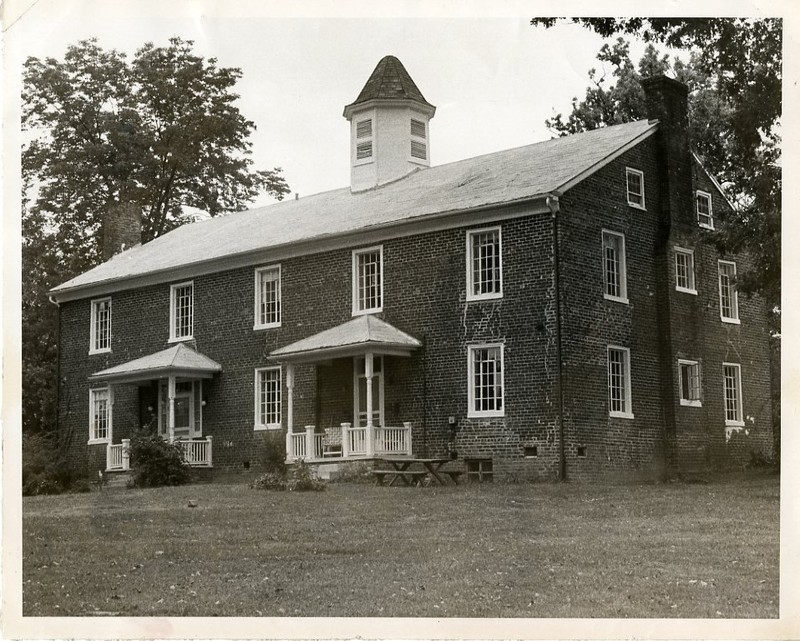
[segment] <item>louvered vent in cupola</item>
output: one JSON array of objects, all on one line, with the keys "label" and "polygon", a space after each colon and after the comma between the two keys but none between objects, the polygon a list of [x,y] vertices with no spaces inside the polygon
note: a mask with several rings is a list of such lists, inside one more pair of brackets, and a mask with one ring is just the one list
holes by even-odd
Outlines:
[{"label": "louvered vent in cupola", "polygon": [[423,160],[427,159],[427,151],[426,144],[412,139],[411,144],[411,156],[415,158],[423,159]]},{"label": "louvered vent in cupola", "polygon": [[426,134],[426,127],[425,122],[414,119],[411,119],[411,135],[416,137],[425,138]]},{"label": "louvered vent in cupola", "polygon": [[372,142],[359,143],[356,148],[356,159],[359,160],[369,158],[372,156]]},{"label": "louvered vent in cupola", "polygon": [[356,135],[359,139],[363,138],[367,138],[372,136],[372,119],[367,119],[361,121],[357,123],[356,128]]},{"label": "louvered vent in cupola", "polygon": [[410,124],[410,131],[411,135],[410,150],[411,157],[420,159],[427,160],[426,126],[426,122],[411,118]]}]

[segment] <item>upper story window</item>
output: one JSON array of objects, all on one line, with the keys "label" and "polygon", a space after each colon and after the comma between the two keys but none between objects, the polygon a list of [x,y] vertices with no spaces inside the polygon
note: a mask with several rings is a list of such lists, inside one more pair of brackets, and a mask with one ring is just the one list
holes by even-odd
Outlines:
[{"label": "upper story window", "polygon": [[90,420],[89,431],[89,442],[103,442],[110,441],[111,437],[112,423],[112,414],[111,391],[107,386],[100,388],[93,388],[89,390],[89,416]]},{"label": "upper story window", "polygon": [[281,269],[279,265],[255,269],[255,310],[254,329],[259,329],[279,327],[281,323]]},{"label": "upper story window", "polygon": [[680,396],[680,404],[686,406],[701,406],[701,389],[700,366],[697,361],[678,359],[679,374]]},{"label": "upper story window", "polygon": [[503,344],[487,344],[468,346],[468,353],[468,417],[504,417],[504,391]]},{"label": "upper story window", "polygon": [[642,171],[627,167],[626,170],[627,200],[629,205],[641,209],[645,209],[645,198],[644,175]]},{"label": "upper story window", "polygon": [[625,240],[624,234],[603,230],[602,235],[603,263],[604,295],[606,299],[627,303],[627,290]]},{"label": "upper story window", "polygon": [[111,298],[91,300],[90,339],[90,354],[97,353],[107,352],[111,350]]},{"label": "upper story window", "polygon": [[426,122],[414,119],[411,119],[411,123],[410,132],[411,136],[410,151],[412,157],[424,160],[427,160],[426,126]]},{"label": "upper story window", "polygon": [[382,273],[383,269],[382,246],[353,251],[352,265],[353,315],[369,313],[376,313],[382,311],[383,285]]},{"label": "upper story window", "polygon": [[609,346],[607,351],[608,369],[609,411],[609,417],[633,418],[631,397],[630,352],[628,348],[613,346]]},{"label": "upper story window", "polygon": [[739,364],[731,363],[723,363],[723,375],[725,414],[725,424],[729,426],[744,426],[743,416],[741,382],[741,368]]},{"label": "upper story window", "polygon": [[674,247],[675,257],[676,285],[677,291],[693,294],[697,294],[695,286],[694,259],[694,251],[678,247]]},{"label": "upper story window", "polygon": [[714,224],[712,202],[711,196],[709,193],[697,190],[696,195],[696,208],[698,223],[701,228],[714,229]]},{"label": "upper story window", "polygon": [[281,429],[281,367],[276,367],[255,369],[255,409],[254,430]]},{"label": "upper story window", "polygon": [[736,323],[740,323],[738,307],[738,294],[735,283],[736,277],[736,264],[731,261],[718,260],[719,280],[720,312],[722,322]]},{"label": "upper story window", "polygon": [[356,121],[356,160],[364,160],[371,159],[373,155],[373,122],[371,118]]},{"label": "upper story window", "polygon": [[478,300],[498,298],[502,297],[502,253],[501,230],[499,226],[494,228],[476,230],[467,232],[467,300]]},{"label": "upper story window", "polygon": [[172,285],[170,291],[170,341],[179,341],[193,338],[193,282],[187,282],[178,284]]}]

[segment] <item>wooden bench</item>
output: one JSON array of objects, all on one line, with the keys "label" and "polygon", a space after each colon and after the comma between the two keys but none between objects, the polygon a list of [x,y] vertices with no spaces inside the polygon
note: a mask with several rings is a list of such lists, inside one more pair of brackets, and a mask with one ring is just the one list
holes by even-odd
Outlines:
[{"label": "wooden bench", "polygon": [[[410,470],[406,470],[402,471],[398,470],[373,470],[372,473],[375,476],[377,485],[383,485],[384,478],[388,475],[393,476],[390,486],[399,477],[406,485],[420,485],[424,479],[428,475],[428,471]],[[408,481],[410,477],[411,482]]]}]

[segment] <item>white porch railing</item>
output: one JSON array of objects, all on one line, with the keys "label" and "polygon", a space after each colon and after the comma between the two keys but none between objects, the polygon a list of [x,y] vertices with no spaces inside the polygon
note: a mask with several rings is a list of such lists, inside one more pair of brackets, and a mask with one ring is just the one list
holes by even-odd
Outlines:
[{"label": "white porch railing", "polygon": [[122,471],[130,469],[130,459],[129,455],[130,439],[122,439],[121,444],[108,444],[107,449],[107,454],[106,471]]},{"label": "white porch railing", "polygon": [[212,467],[212,436],[209,436],[201,440],[181,440],[176,442],[183,448],[184,458],[190,466],[197,467]]},{"label": "white porch railing", "polygon": [[[407,422],[401,427],[373,427],[371,434],[366,426],[353,426],[349,423],[342,423],[340,428],[333,428],[327,431],[334,433],[335,439],[330,434],[316,433],[314,426],[306,426],[304,432],[294,432],[289,434],[287,440],[287,460],[323,460],[357,458],[364,458],[371,449],[375,456],[398,455],[412,455],[412,424]],[[372,448],[369,448],[369,438],[372,438]]]}]

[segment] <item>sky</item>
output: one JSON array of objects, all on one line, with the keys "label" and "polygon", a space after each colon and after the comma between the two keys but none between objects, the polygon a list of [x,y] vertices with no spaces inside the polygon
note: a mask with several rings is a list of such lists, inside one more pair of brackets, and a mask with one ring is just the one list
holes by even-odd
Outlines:
[{"label": "sky", "polygon": [[[251,140],[255,168],[281,167],[292,190],[301,196],[349,185],[349,125],[342,115],[343,106],[353,101],[380,59],[387,54],[398,56],[428,101],[438,107],[430,129],[431,162],[436,165],[551,138],[543,122],[558,112],[569,112],[572,97],[582,96],[588,84],[587,70],[600,64],[595,57],[604,41],[597,35],[576,25],[564,24],[549,30],[529,26],[534,6],[514,7],[494,16],[464,13],[438,16],[404,17],[371,10],[352,16],[325,17],[281,15],[252,3],[235,3],[242,10],[222,16],[215,5],[179,1],[166,10],[161,2],[107,2],[38,0],[6,31],[14,59],[20,62],[29,56],[62,58],[69,45],[94,36],[102,47],[132,53],[146,41],[165,46],[172,35],[195,41],[197,54],[216,57],[220,65],[242,69],[242,77],[236,87],[241,113],[257,125]],[[643,50],[643,43],[631,42],[635,61]],[[271,198],[264,196],[253,205],[267,204]],[[20,2],[20,14],[30,3]]]}]

